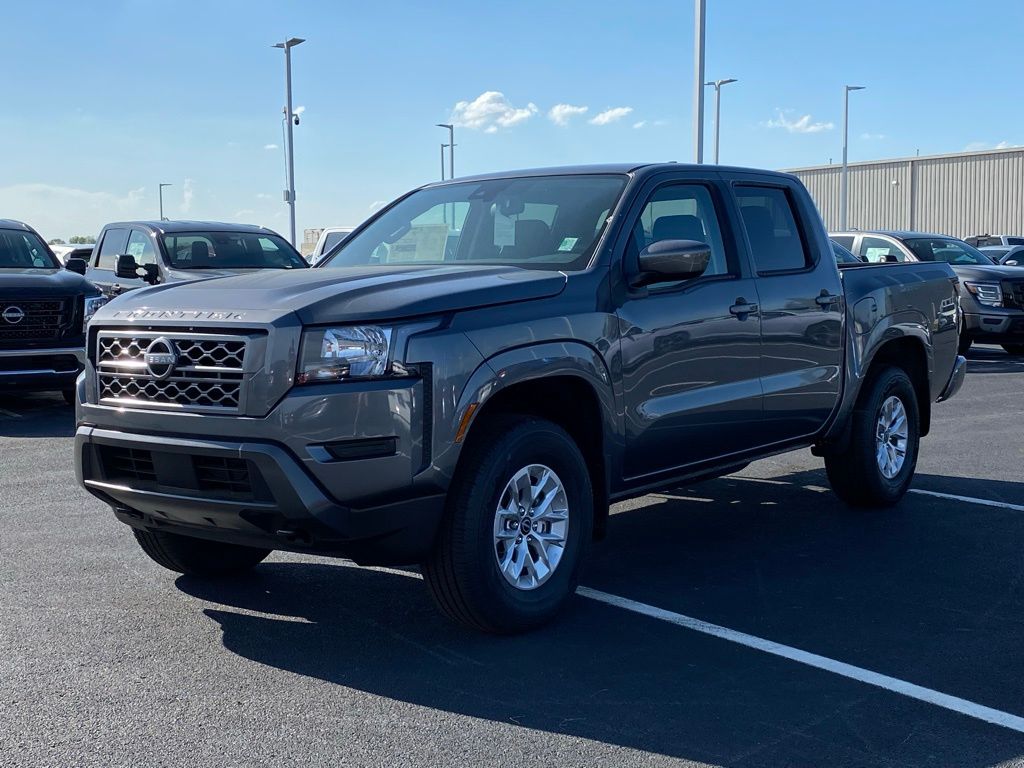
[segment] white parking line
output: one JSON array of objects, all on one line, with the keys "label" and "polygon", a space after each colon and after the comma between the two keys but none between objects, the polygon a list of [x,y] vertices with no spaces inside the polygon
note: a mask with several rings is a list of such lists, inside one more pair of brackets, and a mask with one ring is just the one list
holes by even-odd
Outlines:
[{"label": "white parking line", "polygon": [[1024,512],[1024,505],[1013,504],[1006,502],[971,497],[912,488],[908,492],[917,494],[958,501],[986,506],[1002,508],[1014,511]]},{"label": "white parking line", "polygon": [[839,661],[649,605],[586,587],[579,587],[576,594],[613,606],[793,661],[896,693],[986,722],[1024,733],[1024,718]]}]

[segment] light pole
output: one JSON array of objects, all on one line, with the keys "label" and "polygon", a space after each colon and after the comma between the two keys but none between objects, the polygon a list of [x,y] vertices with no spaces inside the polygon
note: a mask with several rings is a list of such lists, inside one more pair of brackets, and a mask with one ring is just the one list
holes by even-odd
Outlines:
[{"label": "light pole", "polygon": [[290,208],[290,229],[291,245],[296,246],[295,192],[294,179],[293,126],[295,119],[292,109],[291,50],[291,49],[306,40],[298,38],[291,38],[281,43],[276,43],[272,47],[283,49],[285,54],[286,103],[285,110],[285,118],[287,125],[287,141],[286,141],[288,188],[284,193],[284,199]]},{"label": "light pole", "polygon": [[843,138],[843,146],[840,188],[840,218],[839,227],[841,231],[845,231],[847,227],[848,181],[848,116],[849,94],[852,91],[862,90],[866,87],[844,85]]},{"label": "light pole", "polygon": [[704,93],[704,62],[705,20],[706,0],[694,0],[695,11],[694,48],[695,53],[694,74],[694,92],[693,97],[694,121],[693,125],[694,135],[694,161],[698,164],[703,163]]},{"label": "light pole", "polygon": [[714,86],[715,90],[715,119],[714,123],[715,127],[714,146],[714,162],[717,166],[719,162],[720,117],[720,101],[721,87],[726,84],[737,82],[737,79],[728,78],[730,79],[722,79],[705,83],[705,85]]},{"label": "light pole", "polygon": [[440,147],[441,173],[441,179],[443,182],[446,178],[445,173],[445,150],[449,145],[441,142]]},{"label": "light pole", "polygon": [[454,179],[454,149],[455,145],[454,140],[454,128],[453,124],[436,124],[436,127],[446,128],[449,132],[449,178]]},{"label": "light pole", "polygon": [[160,220],[162,221],[166,220],[164,216],[163,207],[163,188],[171,186],[173,185],[169,183],[161,183],[158,185],[159,191],[159,210]]}]

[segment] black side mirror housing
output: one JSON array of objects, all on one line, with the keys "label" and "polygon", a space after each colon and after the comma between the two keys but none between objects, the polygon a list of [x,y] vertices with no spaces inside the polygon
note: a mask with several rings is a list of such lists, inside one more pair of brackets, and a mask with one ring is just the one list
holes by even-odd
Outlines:
[{"label": "black side mirror housing", "polygon": [[710,246],[703,242],[691,240],[660,240],[644,248],[639,255],[639,274],[634,284],[641,285],[649,285],[661,282],[673,282],[693,279],[702,275],[707,269],[711,256]]},{"label": "black side mirror housing", "polygon": [[122,254],[117,257],[116,264],[115,273],[118,278],[131,279],[136,279],[141,276],[138,274],[139,266],[132,254]]},{"label": "black side mirror housing", "polygon": [[898,257],[895,254],[889,253],[885,255],[884,260],[885,263],[898,263],[899,261]]},{"label": "black side mirror housing", "polygon": [[69,258],[65,264],[65,269],[84,276],[86,274],[87,266],[86,260],[79,258]]}]

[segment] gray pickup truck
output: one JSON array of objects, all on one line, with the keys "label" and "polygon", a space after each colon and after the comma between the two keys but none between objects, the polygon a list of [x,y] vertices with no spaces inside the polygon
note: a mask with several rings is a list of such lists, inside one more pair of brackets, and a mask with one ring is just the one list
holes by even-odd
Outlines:
[{"label": "gray pickup truck", "polygon": [[835,492],[850,505],[874,507],[896,504],[910,484],[933,404],[957,393],[966,365],[957,352],[959,313],[955,277],[947,263],[838,266],[813,202],[796,177],[763,171],[668,164],[551,169],[487,175],[425,186],[395,201],[360,227],[318,269],[257,273],[132,291],[100,310],[89,327],[88,366],[78,382],[76,465],[83,487],[109,504],[153,560],[174,571],[213,577],[252,568],[275,549],[348,557],[362,564],[419,564],[436,604],[454,621],[486,631],[511,633],[550,619],[573,592],[589,541],[605,532],[610,503],[661,488],[728,474],[763,456],[809,446],[823,458]]}]

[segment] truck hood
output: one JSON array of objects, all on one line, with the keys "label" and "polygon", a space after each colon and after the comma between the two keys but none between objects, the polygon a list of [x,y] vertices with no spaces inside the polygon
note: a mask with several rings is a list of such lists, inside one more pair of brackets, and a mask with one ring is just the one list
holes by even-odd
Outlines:
[{"label": "truck hood", "polygon": [[79,274],[63,269],[13,268],[0,268],[0,291],[17,290],[31,291],[33,295],[59,296],[82,295],[99,295],[99,289]]},{"label": "truck hood", "polygon": [[950,264],[954,272],[960,279],[998,281],[1004,279],[1020,278],[1024,280],[1024,267],[1014,267],[998,265],[964,265]]},{"label": "truck hood", "polygon": [[124,317],[126,312],[151,311],[216,313],[236,312],[268,320],[291,313],[297,314],[304,324],[390,320],[556,296],[565,288],[566,276],[560,272],[523,269],[503,266],[404,266],[325,268],[292,271],[264,270],[241,275],[176,284],[170,283],[126,293],[102,310],[100,317]]}]

